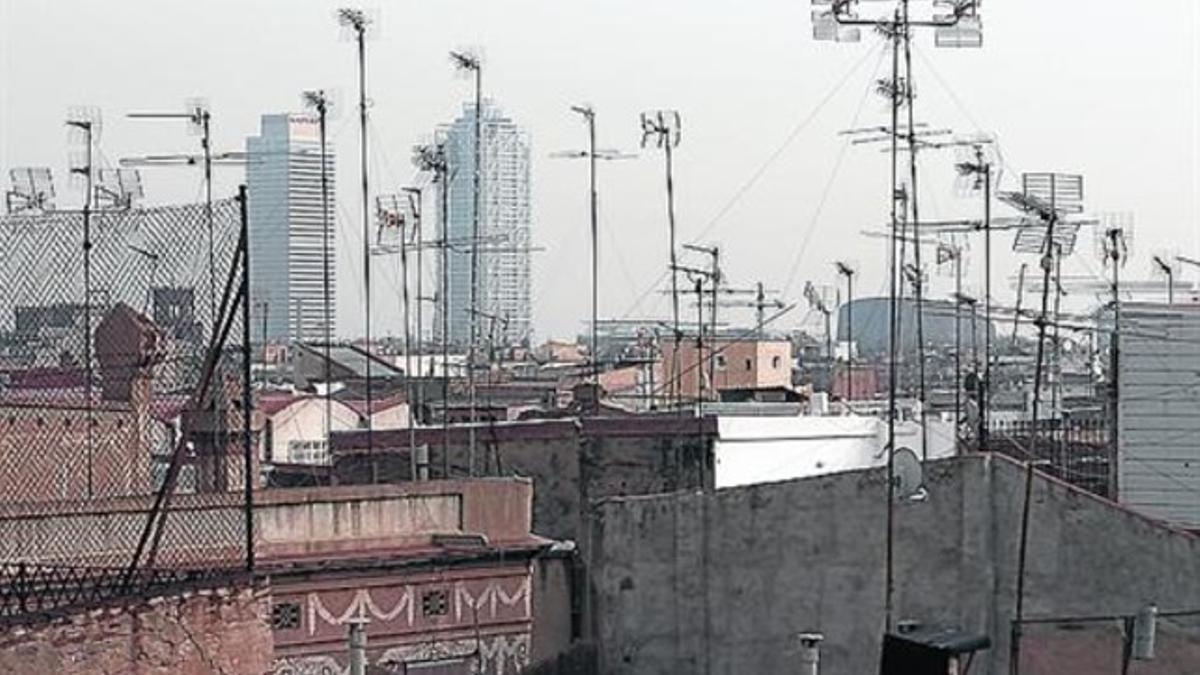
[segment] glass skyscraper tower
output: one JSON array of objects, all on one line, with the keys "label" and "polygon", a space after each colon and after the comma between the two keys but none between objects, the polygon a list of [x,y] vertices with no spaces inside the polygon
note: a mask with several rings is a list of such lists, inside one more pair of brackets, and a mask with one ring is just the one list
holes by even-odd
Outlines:
[{"label": "glass skyscraper tower", "polygon": [[[262,115],[260,136],[247,138],[247,175],[251,270],[252,334],[255,340],[262,340],[264,328],[267,340],[322,342],[325,338],[326,318],[324,274],[330,274],[329,317],[335,316],[336,262],[333,239],[335,206],[334,162],[332,150],[327,144],[328,219],[330,240],[325,247],[325,221],[322,217],[322,192],[319,126],[316,116],[301,114]],[[324,256],[327,249],[331,258],[327,267]]]},{"label": "glass skyscraper tower", "polygon": [[[478,290],[479,310],[493,317],[496,345],[528,344],[532,326],[531,273],[530,143],[527,133],[489,101],[484,101],[481,127],[482,147],[480,186],[481,193],[480,244]],[[452,247],[446,259],[449,275],[449,341],[461,347],[468,343],[470,334],[470,303],[471,255],[469,241],[472,235],[474,199],[474,142],[475,106],[468,103],[460,117],[439,131],[444,143],[449,175],[448,213],[446,219],[446,239],[463,243]],[[481,315],[477,320],[480,346],[485,347],[493,328],[493,320]],[[435,321],[435,335],[440,337],[441,317]]]}]

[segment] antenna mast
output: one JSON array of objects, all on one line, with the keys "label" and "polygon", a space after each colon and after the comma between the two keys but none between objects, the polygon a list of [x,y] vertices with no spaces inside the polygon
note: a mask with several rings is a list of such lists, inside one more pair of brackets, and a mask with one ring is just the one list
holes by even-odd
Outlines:
[{"label": "antenna mast", "polygon": [[[892,79],[881,87],[891,97],[892,183],[889,199],[892,203],[892,229],[890,325],[888,444],[887,521],[885,600],[885,630],[890,631],[892,627],[894,586],[893,553],[893,537],[895,489],[894,481],[895,425],[896,347],[898,343],[897,278],[900,273],[897,253],[899,232],[898,191],[899,112],[902,96],[899,62],[901,40],[907,47],[912,27],[933,27],[936,31],[935,45],[942,47],[982,47],[982,31],[978,11],[979,0],[953,0],[950,14],[936,16],[930,21],[911,21],[908,12],[910,0],[901,0],[891,17],[860,18],[855,11],[856,4],[851,0],[812,0],[813,4],[813,39],[840,42],[856,42],[861,40],[861,26],[875,27],[892,42],[893,60]],[[914,134],[911,112],[911,97],[908,97],[910,112],[908,133],[911,139]],[[911,80],[911,62],[909,58],[907,79]]]},{"label": "antenna mast", "polygon": [[[451,60],[459,72],[474,73],[475,103],[473,119],[472,238],[477,240],[481,234],[482,125],[482,60],[477,56],[461,52],[450,52]],[[475,476],[476,436],[474,425],[477,420],[477,391],[475,375],[478,336],[479,300],[479,252],[477,244],[472,242],[470,261],[470,281],[469,336],[467,366],[470,414],[468,461],[468,476]]]},{"label": "antenna mast", "polygon": [[[325,434],[327,446],[331,440],[332,422],[331,351],[332,335],[331,242],[332,234],[331,227],[327,161],[327,124],[330,102],[324,90],[305,91],[302,97],[305,105],[316,110],[318,114],[321,182],[323,281],[324,347],[325,412]],[[267,337],[264,330],[263,338],[265,346]]]},{"label": "antenna mast", "polygon": [[678,111],[668,110],[660,110],[650,113],[642,113],[640,120],[643,134],[641,144],[643,148],[647,147],[652,138],[656,147],[663,150],[665,158],[669,238],[669,263],[671,275],[673,349],[672,360],[672,375],[668,390],[674,406],[681,409],[681,362],[679,353],[682,340],[680,326],[675,213],[674,206],[673,161],[673,150],[679,145],[681,134],[681,119]]},{"label": "antenna mast", "polygon": [[[366,53],[365,46],[367,29],[371,21],[361,9],[342,8],[336,13],[339,23],[352,32],[357,48],[359,98],[360,148],[364,290],[364,322],[366,362],[365,370],[366,424],[368,453],[373,453],[373,385],[371,371],[372,362],[371,307],[371,273],[369,181],[367,119],[366,69],[365,65]],[[371,467],[372,484],[378,481],[378,467],[372,460]]]}]

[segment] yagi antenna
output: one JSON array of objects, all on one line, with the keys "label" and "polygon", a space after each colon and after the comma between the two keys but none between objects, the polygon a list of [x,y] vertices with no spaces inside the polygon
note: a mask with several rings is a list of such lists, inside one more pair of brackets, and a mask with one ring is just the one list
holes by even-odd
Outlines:
[{"label": "yagi antenna", "polygon": [[1093,252],[1106,268],[1115,261],[1119,262],[1121,266],[1125,266],[1134,249],[1134,230],[1135,220],[1133,212],[1107,212],[1100,215],[1100,227],[1095,231]]},{"label": "yagi antenna", "polygon": [[681,118],[679,112],[674,110],[659,110],[640,114],[640,123],[643,134],[641,141],[641,148],[649,147],[652,139],[655,147],[662,148],[668,143],[673,149],[681,143]]}]

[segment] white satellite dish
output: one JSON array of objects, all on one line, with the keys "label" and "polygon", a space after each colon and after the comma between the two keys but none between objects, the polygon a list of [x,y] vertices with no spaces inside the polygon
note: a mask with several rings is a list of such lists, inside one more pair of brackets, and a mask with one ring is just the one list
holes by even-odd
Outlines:
[{"label": "white satellite dish", "polygon": [[923,498],[925,494],[923,483],[923,469],[920,459],[912,449],[902,446],[893,453],[892,464],[892,476],[895,497],[899,500],[918,500]]}]

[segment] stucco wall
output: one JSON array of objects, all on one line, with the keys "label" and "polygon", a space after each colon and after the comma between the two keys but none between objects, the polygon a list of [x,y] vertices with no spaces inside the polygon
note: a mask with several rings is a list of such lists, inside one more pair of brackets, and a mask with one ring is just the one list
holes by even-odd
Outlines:
[{"label": "stucco wall", "polygon": [[[612,500],[597,506],[592,545],[593,583],[592,614],[606,673],[788,673],[796,669],[796,632],[824,632],[822,675],[858,675],[876,671],[884,618],[885,486],[882,469],[716,491]],[[971,672],[1001,674],[1007,667],[1009,620],[1012,616],[1023,478],[1023,468],[1003,458],[975,456],[930,463],[926,469],[927,501],[896,506],[896,618],[949,625],[990,635],[995,644]],[[1200,608],[1200,540],[1169,529],[1057,482],[1039,478],[1035,483],[1029,546],[1026,617],[1130,613],[1149,600],[1166,609]]]}]

